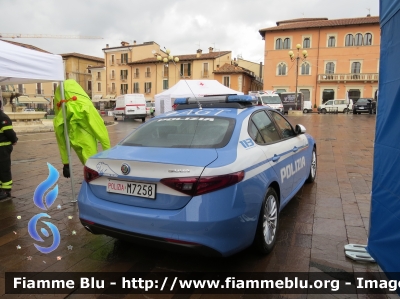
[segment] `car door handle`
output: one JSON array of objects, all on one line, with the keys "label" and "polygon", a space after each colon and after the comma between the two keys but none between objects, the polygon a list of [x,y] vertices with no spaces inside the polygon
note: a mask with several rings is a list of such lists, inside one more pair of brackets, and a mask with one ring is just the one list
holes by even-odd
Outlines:
[{"label": "car door handle", "polygon": [[295,152],[297,152],[299,148],[298,148],[295,146],[292,151]]},{"label": "car door handle", "polygon": [[275,154],[272,159],[273,162],[275,162],[279,160],[280,158],[281,157]]}]

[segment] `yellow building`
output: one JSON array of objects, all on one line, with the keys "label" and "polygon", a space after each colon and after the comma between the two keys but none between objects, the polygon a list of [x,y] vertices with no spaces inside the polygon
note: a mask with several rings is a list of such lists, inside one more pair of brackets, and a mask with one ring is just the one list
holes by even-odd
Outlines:
[{"label": "yellow building", "polygon": [[255,91],[262,90],[263,84],[261,80],[255,75],[253,71],[244,68],[239,66],[235,59],[231,64],[226,63],[214,71],[214,78],[226,86],[232,89],[243,92],[243,93],[248,95],[249,91]]},{"label": "yellow building", "polygon": [[[103,89],[103,99],[111,99],[118,95],[130,93],[141,93],[145,95],[146,99],[153,100],[155,95],[171,87],[182,79],[214,79],[227,86],[240,91],[244,84],[251,85],[247,78],[251,76],[254,82],[256,75],[249,71],[243,70],[244,75],[237,72],[225,74],[225,77],[232,75],[235,79],[231,80],[225,78],[217,71],[225,64],[231,65],[233,59],[231,51],[214,51],[212,47],[208,48],[208,53],[204,53],[200,48],[196,54],[180,55],[173,56],[173,52],[167,53],[167,51],[161,50],[160,46],[152,41],[139,44],[135,43],[122,42],[121,46],[115,47],[106,46],[103,50],[105,54],[106,90]],[[167,63],[163,63],[163,59],[169,56],[171,56]],[[161,62],[157,57],[162,57]],[[239,84],[242,79],[243,85]],[[101,73],[97,68],[96,71]]]},{"label": "yellow building", "polygon": [[[295,92],[297,79],[298,90],[304,94],[306,100],[311,100],[312,104],[318,105],[330,99],[344,99],[348,91],[350,99],[357,99],[361,97],[374,97],[378,88],[380,45],[380,34],[379,17],[366,16],[368,17],[329,20],[325,18],[304,18],[277,22],[277,26],[258,30],[265,41],[264,89],[285,92]],[[288,51],[293,51],[294,59],[290,59]],[[301,53],[306,49],[307,55],[306,59]],[[299,44],[300,50],[295,46]]]},{"label": "yellow building", "polygon": [[98,71],[94,72],[94,78],[92,75],[92,68],[104,68],[104,59],[98,57],[76,53],[67,53],[65,54],[59,54],[63,57],[65,73],[65,79],[74,79],[85,91],[92,99],[93,94],[98,94],[99,82],[100,84],[100,90],[103,83],[102,76],[98,74]]}]

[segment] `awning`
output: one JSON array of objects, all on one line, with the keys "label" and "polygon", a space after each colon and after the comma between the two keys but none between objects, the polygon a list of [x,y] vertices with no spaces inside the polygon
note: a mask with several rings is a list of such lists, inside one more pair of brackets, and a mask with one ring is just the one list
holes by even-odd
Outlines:
[{"label": "awning", "polygon": [[102,99],[102,95],[94,95],[92,99],[93,104],[94,103],[96,102],[105,101]]},{"label": "awning", "polygon": [[106,95],[105,99],[115,99],[116,95],[112,95],[108,94],[110,95]]},{"label": "awning", "polygon": [[50,102],[43,97],[32,97],[24,96],[20,96],[17,98],[19,103],[29,103],[46,104],[50,104]]}]

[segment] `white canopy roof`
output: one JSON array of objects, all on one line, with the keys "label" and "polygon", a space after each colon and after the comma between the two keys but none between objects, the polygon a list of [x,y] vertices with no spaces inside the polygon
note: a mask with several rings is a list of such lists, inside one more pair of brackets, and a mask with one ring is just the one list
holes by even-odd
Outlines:
[{"label": "white canopy roof", "polygon": [[35,50],[29,49],[0,40],[0,85],[31,83],[51,81],[64,81],[64,70],[62,57],[58,55],[40,52]]},{"label": "white canopy roof", "polygon": [[172,99],[183,97],[202,97],[206,95],[223,95],[234,94],[243,95],[243,93],[229,88],[220,83],[216,80],[181,80],[169,89],[159,94],[155,95],[155,108],[157,114],[161,114],[172,110],[173,103]]}]

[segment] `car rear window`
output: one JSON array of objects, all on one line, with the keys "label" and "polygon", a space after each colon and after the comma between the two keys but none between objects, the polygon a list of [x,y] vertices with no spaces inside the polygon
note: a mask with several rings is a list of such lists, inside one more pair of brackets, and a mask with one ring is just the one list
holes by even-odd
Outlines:
[{"label": "car rear window", "polygon": [[158,119],[147,123],[140,127],[136,130],[120,143],[120,145],[129,146],[180,148],[220,148],[225,146],[230,140],[235,124],[235,120],[231,118],[215,117],[172,117]]}]

